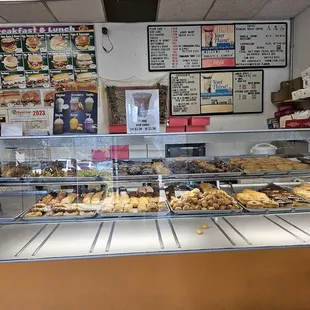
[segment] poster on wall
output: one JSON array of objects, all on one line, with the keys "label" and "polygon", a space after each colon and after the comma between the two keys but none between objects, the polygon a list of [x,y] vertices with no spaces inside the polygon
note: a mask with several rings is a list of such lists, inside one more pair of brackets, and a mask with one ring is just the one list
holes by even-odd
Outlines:
[{"label": "poster on wall", "polygon": [[95,47],[95,34],[93,25],[82,25],[62,26],[51,25],[49,26],[38,26],[12,27],[0,28],[0,84],[2,89],[25,88],[49,88],[74,82],[81,83],[86,81],[96,83],[97,77]]},{"label": "poster on wall", "polygon": [[98,125],[98,91],[97,84],[89,84],[74,84],[67,86],[65,90],[56,91],[55,98],[53,125],[53,132],[55,135],[66,134],[96,134]]},{"label": "poster on wall", "polygon": [[8,110],[8,119],[10,124],[15,124],[13,123],[22,124],[23,128],[23,135],[28,135],[30,130],[31,131],[48,131],[49,123],[48,110],[44,108],[34,109],[28,108],[30,109],[12,109]]},{"label": "poster on wall", "polygon": [[127,133],[139,134],[159,132],[160,131],[159,110],[159,93],[158,89],[156,90],[149,90],[145,91],[137,90],[125,90],[126,104],[126,113]]},{"label": "poster on wall", "polygon": [[202,68],[223,67],[234,67],[235,63],[235,52],[234,29],[234,25],[206,25],[201,27],[202,41]]},{"label": "poster on wall", "polygon": [[148,57],[149,71],[164,71],[191,70],[241,67],[245,68],[258,67],[285,67],[287,64],[287,23],[280,23],[229,24],[173,25],[151,25],[147,27],[148,35]]},{"label": "poster on wall", "polygon": [[217,114],[259,113],[263,112],[263,70],[239,71],[206,72],[200,73],[196,72],[180,73],[170,73],[170,80],[171,86],[170,95],[170,107],[171,115],[174,116]]}]

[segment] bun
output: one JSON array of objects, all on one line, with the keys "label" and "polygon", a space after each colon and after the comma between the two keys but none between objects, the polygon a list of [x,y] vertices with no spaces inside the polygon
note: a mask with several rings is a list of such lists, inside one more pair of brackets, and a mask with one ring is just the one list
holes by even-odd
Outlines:
[{"label": "bun", "polygon": [[41,44],[41,42],[39,38],[37,37],[28,37],[26,40],[26,46],[28,50],[34,52],[38,51]]},{"label": "bun", "polygon": [[65,40],[63,36],[56,36],[52,37],[50,41],[50,45],[53,50],[65,50],[67,46],[66,40]]},{"label": "bun", "polygon": [[87,82],[91,83],[96,81],[97,79],[96,75],[93,74],[89,72],[85,73],[80,73],[76,75],[76,82],[80,83],[83,82]]},{"label": "bun", "polygon": [[12,71],[16,70],[18,65],[18,61],[17,57],[13,56],[6,56],[3,61],[3,63],[6,69]]},{"label": "bun", "polygon": [[78,35],[75,39],[75,44],[77,48],[81,50],[88,49],[90,41],[90,40],[88,35]]},{"label": "bun", "polygon": [[93,61],[90,54],[86,53],[82,54],[78,54],[76,60],[76,65],[80,68],[89,68],[93,63]]},{"label": "bun", "polygon": [[31,70],[40,70],[43,66],[43,60],[41,55],[29,55],[28,58],[28,65]]},{"label": "bun", "polygon": [[54,68],[59,69],[65,69],[68,64],[68,60],[66,55],[64,54],[53,55],[53,60]]}]

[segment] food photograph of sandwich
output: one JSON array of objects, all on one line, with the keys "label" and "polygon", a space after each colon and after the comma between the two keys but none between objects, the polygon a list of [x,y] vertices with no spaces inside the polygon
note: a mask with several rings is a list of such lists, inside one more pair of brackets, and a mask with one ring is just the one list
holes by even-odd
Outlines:
[{"label": "food photograph of sandwich", "polygon": [[40,47],[42,44],[41,40],[39,39],[41,38],[35,37],[27,37],[27,38],[25,42],[25,43],[27,50],[32,51],[30,52],[35,52],[39,51]]},{"label": "food photograph of sandwich", "polygon": [[7,38],[2,38],[1,41],[1,48],[4,52],[9,53],[15,52],[17,48],[17,46],[16,39],[9,37]]},{"label": "food photograph of sandwich", "polygon": [[82,50],[87,50],[89,48],[90,40],[89,35],[84,34],[82,35],[78,35],[75,39],[75,45],[77,49]]},{"label": "food photograph of sandwich", "polygon": [[29,75],[28,74],[26,83],[27,87],[33,87],[31,88],[40,87],[48,87],[49,83],[50,85],[49,75],[47,74],[41,73],[39,74]]},{"label": "food photograph of sandwich", "polygon": [[62,53],[64,54],[59,54],[53,55],[53,61],[52,59],[53,67],[56,69],[66,69],[69,62],[69,61],[66,54]]},{"label": "food photograph of sandwich", "polygon": [[25,76],[22,74],[12,74],[8,75],[2,76],[2,88],[6,89],[15,88],[23,88],[26,86],[25,81]]},{"label": "food photograph of sandwich", "polygon": [[21,96],[21,102],[23,106],[37,106],[41,105],[41,98],[40,91],[36,90],[33,90],[29,91],[22,91]]},{"label": "food photograph of sandwich", "polygon": [[17,91],[2,91],[0,94],[0,106],[3,107],[8,107],[21,106],[20,93],[17,89]]},{"label": "food photograph of sandwich", "polygon": [[35,54],[33,55],[29,55],[28,58],[27,63],[28,61],[28,66],[30,70],[41,70],[43,66],[44,65],[42,56],[39,54]]},{"label": "food photograph of sandwich", "polygon": [[96,83],[97,81],[97,77],[96,73],[88,72],[84,73],[76,73],[76,83]]},{"label": "food photograph of sandwich", "polygon": [[76,67],[81,68],[89,68],[92,64],[93,66],[93,61],[91,55],[88,53],[80,53],[76,55],[76,58],[75,63]]},{"label": "food photograph of sandwich", "polygon": [[18,58],[14,56],[10,55],[8,56],[6,56],[3,61],[3,65],[6,70],[13,71],[17,70],[18,62]]},{"label": "food photograph of sandwich", "polygon": [[67,42],[64,36],[56,35],[57,36],[53,36],[50,40],[50,48],[53,50],[57,50],[55,51],[61,50],[65,50],[67,47]]},{"label": "food photograph of sandwich", "polygon": [[44,106],[49,107],[55,106],[54,105],[54,101],[55,93],[54,91],[44,90],[43,93]]},{"label": "food photograph of sandwich", "polygon": [[72,73],[71,72],[69,73],[61,73],[53,74],[51,77],[51,82],[52,86],[55,86],[63,84],[63,85],[67,85],[74,82],[74,77]]}]

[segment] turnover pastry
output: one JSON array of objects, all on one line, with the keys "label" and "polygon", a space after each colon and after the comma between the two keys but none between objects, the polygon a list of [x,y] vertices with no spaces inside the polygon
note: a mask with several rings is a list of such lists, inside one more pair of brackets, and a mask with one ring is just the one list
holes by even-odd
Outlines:
[{"label": "turnover pastry", "polygon": [[102,198],[103,196],[103,191],[99,191],[101,192],[98,192],[93,195],[91,199],[91,203],[94,204],[98,204]]}]

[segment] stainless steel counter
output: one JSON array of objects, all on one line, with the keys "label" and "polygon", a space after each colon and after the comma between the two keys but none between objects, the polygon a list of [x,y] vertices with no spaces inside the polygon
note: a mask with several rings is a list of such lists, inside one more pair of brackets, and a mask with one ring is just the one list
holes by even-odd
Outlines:
[{"label": "stainless steel counter", "polygon": [[[211,217],[150,219],[145,220],[97,221],[61,223],[27,224],[9,224],[0,226],[0,261],[40,260],[45,259],[65,259],[122,255],[133,255],[188,252],[240,250],[288,247],[308,247],[310,243],[310,213],[305,213],[292,214],[244,216],[237,216],[210,218]],[[197,229],[201,229],[203,233],[199,235],[195,234]],[[207,224],[209,229],[202,229],[202,224]]]}]

